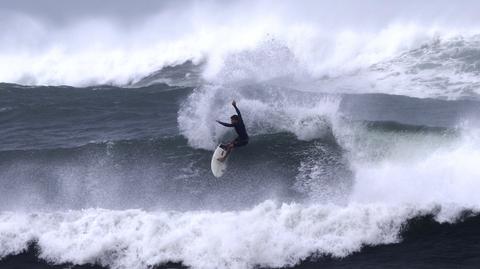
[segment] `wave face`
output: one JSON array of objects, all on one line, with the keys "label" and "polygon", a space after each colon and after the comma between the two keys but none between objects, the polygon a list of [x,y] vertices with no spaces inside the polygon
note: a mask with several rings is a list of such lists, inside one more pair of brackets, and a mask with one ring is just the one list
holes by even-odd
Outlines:
[{"label": "wave face", "polygon": [[[353,259],[349,267],[368,267],[377,262],[371,256],[379,248],[386,257],[412,252],[396,266],[409,267],[404,261],[416,260],[418,267],[430,266],[432,262],[478,267],[477,259],[463,259],[480,251],[471,232],[478,221],[480,162],[479,35],[475,1],[462,5],[443,2],[393,3],[344,1],[342,7],[326,2],[306,1],[301,5],[290,2],[184,2],[166,1],[147,10],[137,7],[114,14],[103,13],[102,4],[93,16],[75,15],[68,5],[59,17],[49,16],[11,4],[0,9],[0,125],[0,263],[32,252],[49,267],[92,264],[112,268],[147,268],[172,262],[195,268],[267,268],[317,266]],[[215,123],[215,119],[225,121],[235,112],[229,102],[236,99],[251,138],[249,145],[232,152],[225,177],[216,180],[210,172],[210,159],[216,144],[234,139],[234,132]],[[469,250],[453,251],[440,247],[453,242]],[[449,232],[433,239],[431,235],[442,229]],[[411,242],[420,242],[423,252]],[[439,248],[439,253],[425,254]]]}]

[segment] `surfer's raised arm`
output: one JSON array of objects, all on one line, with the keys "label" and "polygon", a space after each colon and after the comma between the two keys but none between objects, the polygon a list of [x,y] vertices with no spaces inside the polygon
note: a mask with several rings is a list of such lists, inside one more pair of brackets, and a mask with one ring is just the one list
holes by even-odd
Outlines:
[{"label": "surfer's raised arm", "polygon": [[[234,99],[232,102],[232,105],[235,109],[238,116],[238,118],[240,121],[244,121],[242,119],[241,113],[237,106],[236,107],[236,102]],[[227,123],[216,120],[216,122],[226,127],[235,127],[235,125],[232,121],[232,124]],[[235,119],[235,115],[230,118]]]},{"label": "surfer's raised arm", "polygon": [[236,104],[235,100],[232,101],[232,105],[235,109],[237,114],[241,119],[242,117],[240,111],[237,107]]}]

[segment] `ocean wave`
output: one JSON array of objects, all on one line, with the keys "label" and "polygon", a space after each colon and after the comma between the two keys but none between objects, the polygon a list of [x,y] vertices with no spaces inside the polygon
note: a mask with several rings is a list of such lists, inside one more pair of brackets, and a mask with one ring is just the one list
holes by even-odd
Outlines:
[{"label": "ocean wave", "polygon": [[[323,138],[300,140],[293,133],[261,134],[254,136],[250,146],[232,156],[231,175],[229,179],[215,180],[207,177],[211,152],[188,147],[186,139],[180,136],[152,141],[124,141],[89,145],[55,157],[57,149],[37,157],[31,152],[24,152],[24,157],[6,156],[6,162],[12,164],[9,175],[1,175],[2,180],[16,177],[15,184],[4,182],[12,196],[2,197],[5,208],[0,215],[0,257],[19,254],[35,241],[39,257],[55,264],[81,264],[92,263],[113,268],[144,268],[168,262],[178,262],[193,268],[243,268],[292,266],[308,258],[326,256],[336,258],[349,256],[365,247],[402,242],[402,233],[410,219],[433,215],[436,222],[458,222],[466,210],[477,214],[480,203],[476,190],[480,154],[478,130],[470,125],[452,133],[437,130],[412,129],[408,124],[403,132],[389,126],[371,127],[368,122],[353,124],[349,122],[330,126],[335,139]],[[47,175],[46,181],[36,177],[33,185],[18,178],[27,168],[34,172],[32,176]],[[181,177],[174,177],[179,167],[168,166],[168,160],[182,167]],[[289,195],[285,191],[293,189],[308,197]],[[128,209],[137,207],[144,208],[149,204],[156,204],[147,210]],[[48,199],[56,207],[41,204]],[[199,162],[189,166],[185,159]],[[53,173],[41,170],[53,166]],[[81,158],[72,158],[79,150]],[[185,200],[197,206],[181,204]],[[54,188],[54,182],[60,183],[61,188]],[[105,153],[98,159],[98,150]],[[47,189],[39,188],[43,181]],[[112,209],[99,209],[99,205]],[[281,174],[290,178],[280,179]]]},{"label": "ocean wave", "polygon": [[[479,129],[465,130],[459,138],[448,141],[438,136],[435,142],[432,138],[423,141],[411,136],[403,139],[397,138],[390,149],[391,153],[383,155],[380,159],[376,157],[372,159],[364,158],[358,158],[350,164],[355,172],[355,186],[350,199],[360,202],[379,202],[387,204],[412,203],[417,205],[440,202],[447,204],[459,204],[469,208],[478,208],[480,201],[475,193],[473,186],[477,185],[477,180],[480,176],[480,172],[476,167],[477,160],[480,160],[480,142],[477,137]],[[356,147],[356,151],[362,150]]]},{"label": "ocean wave", "polygon": [[0,121],[3,125],[0,133],[2,137],[1,146],[2,150],[22,150],[68,148],[72,148],[91,143],[106,141],[116,141],[136,139],[148,137],[174,136],[178,133],[176,125],[176,117],[179,104],[193,89],[188,87],[170,86],[163,84],[134,88],[120,88],[106,85],[81,88],[77,88],[65,86],[50,87],[44,86],[24,86],[12,84],[0,84],[0,107],[15,108],[0,112]]},{"label": "ocean wave", "polygon": [[[242,194],[242,209],[211,210],[204,203],[201,210],[117,210],[99,209],[69,210],[37,211],[32,207],[13,212],[3,211],[0,215],[0,257],[17,254],[27,249],[32,241],[38,246],[40,258],[55,264],[80,264],[93,263],[114,268],[143,268],[168,262],[179,262],[193,268],[227,268],[282,267],[294,265],[307,258],[329,256],[336,258],[348,256],[364,247],[401,242],[404,230],[409,220],[422,216],[433,216],[437,222],[455,222],[461,219],[464,211],[477,212],[480,205],[475,187],[479,176],[476,161],[480,159],[478,132],[471,128],[464,130],[460,136],[446,137],[440,132],[409,131],[405,133],[391,130],[365,128],[362,134],[357,128],[354,133],[363,139],[349,137],[348,132],[337,140],[346,152],[335,159],[321,142],[313,144],[318,152],[312,152],[311,142],[306,141],[306,158],[302,157],[295,182],[313,195],[311,201],[285,202],[266,200],[245,208],[247,196]],[[342,203],[323,197],[329,177],[325,169],[342,159],[347,157],[353,170],[353,188],[342,189],[337,170],[334,187],[346,193]],[[242,185],[251,184],[257,188],[263,188],[259,183],[268,181],[270,177],[263,177],[257,182],[240,181]],[[291,141],[292,136],[279,136],[274,144]],[[271,150],[274,145],[268,145],[269,136],[261,143]],[[320,156],[327,157],[325,165],[319,164]],[[115,145],[109,145],[110,155],[115,153]],[[375,152],[380,148],[379,152],[391,153],[378,157]],[[109,196],[116,195],[113,189],[107,192]],[[183,197],[176,187],[175,196]],[[233,190],[243,192],[236,184]],[[270,187],[281,182],[268,182]],[[166,146],[178,147],[167,141]],[[98,182],[91,191],[98,190]],[[228,193],[228,200],[236,198]],[[279,147],[287,153],[289,148]],[[261,166],[269,166],[265,160]],[[111,184],[102,179],[102,184]],[[256,175],[262,176],[257,168]],[[214,185],[209,183],[210,192]]]},{"label": "ocean wave", "polygon": [[[459,22],[453,25],[450,21],[442,23],[433,15],[420,21],[411,19],[403,14],[394,14],[388,19],[383,17],[365,18],[356,11],[336,19],[344,22],[332,24],[326,11],[336,7],[326,3],[310,3],[304,6],[288,2],[273,5],[267,1],[250,5],[213,3],[206,5],[187,5],[161,11],[133,23],[127,30],[109,17],[95,17],[69,21],[59,28],[27,14],[7,13],[1,30],[2,45],[1,62],[9,65],[0,65],[0,81],[32,85],[63,85],[82,86],[110,84],[119,86],[138,85],[143,86],[158,82],[169,83],[183,80],[183,86],[207,82],[217,84],[278,80],[293,83],[305,82],[318,92],[349,92],[353,93],[376,92],[451,99],[470,97],[478,98],[476,73],[478,69],[478,35],[476,24]],[[184,62],[202,66],[201,70],[195,69],[179,72]],[[168,27],[172,18],[181,13],[182,20],[175,20],[175,32]],[[469,10],[453,6],[459,14],[469,14]],[[355,22],[360,16],[362,22],[369,21],[372,27]],[[310,13],[315,9],[326,16]],[[424,7],[424,13],[429,13],[431,7]],[[249,20],[244,19],[244,14],[249,14]],[[86,42],[81,36],[90,36]],[[220,11],[222,19],[215,15]],[[439,65],[440,59],[447,59]]]},{"label": "ocean wave", "polygon": [[[279,267],[292,266],[313,255],[323,256],[344,257],[359,250],[364,246],[394,243],[400,240],[400,232],[410,218],[425,215],[443,215],[441,207],[435,206],[418,207],[414,206],[389,206],[378,204],[354,204],[344,207],[327,205],[278,204],[272,201],[266,201],[248,210],[219,212],[206,211],[186,212],[148,212],[139,210],[116,211],[100,209],[88,209],[79,211],[44,213],[24,213],[4,212],[0,214],[1,223],[0,227],[1,257],[25,251],[31,241],[36,242],[39,248],[39,257],[55,264],[63,263],[80,264],[92,263],[115,268],[147,268],[151,266],[169,262],[179,262],[193,268],[230,268]],[[448,215],[446,220],[453,221],[459,217],[460,208],[456,213]]]},{"label": "ocean wave", "polygon": [[[475,160],[478,154],[475,144],[464,146],[461,131],[454,131],[413,129],[409,126],[404,130],[367,127],[369,123],[359,123],[332,126],[329,135],[311,140],[299,140],[294,134],[285,132],[254,135],[251,139],[249,146],[236,151],[231,160],[227,175],[228,180],[215,181],[209,169],[211,151],[191,148],[185,138],[179,136],[151,139],[116,141],[97,143],[71,148],[0,151],[2,190],[9,190],[2,198],[2,208],[48,208],[52,209],[96,207],[119,209],[134,207],[180,209],[184,210],[205,208],[236,209],[251,205],[267,199],[325,202],[346,205],[352,198],[352,192],[359,181],[376,181],[380,184],[397,173],[401,174],[398,183],[410,184],[409,174],[417,174],[429,185],[429,174],[432,178],[445,176],[443,170],[434,169],[435,164],[446,166],[455,175],[471,181],[477,175],[473,163],[449,164],[451,160],[463,158]],[[428,173],[415,165],[415,161],[430,168]],[[442,195],[449,196],[449,189],[445,187]],[[465,150],[456,153],[455,147]],[[135,183],[135,191],[130,190]]]}]

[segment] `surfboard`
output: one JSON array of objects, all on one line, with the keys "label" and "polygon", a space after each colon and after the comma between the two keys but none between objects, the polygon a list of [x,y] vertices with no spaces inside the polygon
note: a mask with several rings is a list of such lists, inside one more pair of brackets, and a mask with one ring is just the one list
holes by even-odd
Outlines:
[{"label": "surfboard", "polygon": [[226,170],[227,166],[226,162],[227,162],[228,159],[222,162],[218,161],[218,157],[219,158],[223,157],[226,153],[227,151],[221,148],[221,145],[218,145],[212,157],[211,164],[211,170],[214,176],[218,178],[222,176]]}]

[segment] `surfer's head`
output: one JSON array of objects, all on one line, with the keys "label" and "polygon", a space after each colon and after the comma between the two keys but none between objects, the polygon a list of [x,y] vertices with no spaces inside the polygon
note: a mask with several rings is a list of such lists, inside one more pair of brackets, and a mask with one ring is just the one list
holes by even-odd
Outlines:
[{"label": "surfer's head", "polygon": [[238,123],[240,119],[238,115],[233,115],[229,118],[231,119],[231,123],[234,124]]}]

